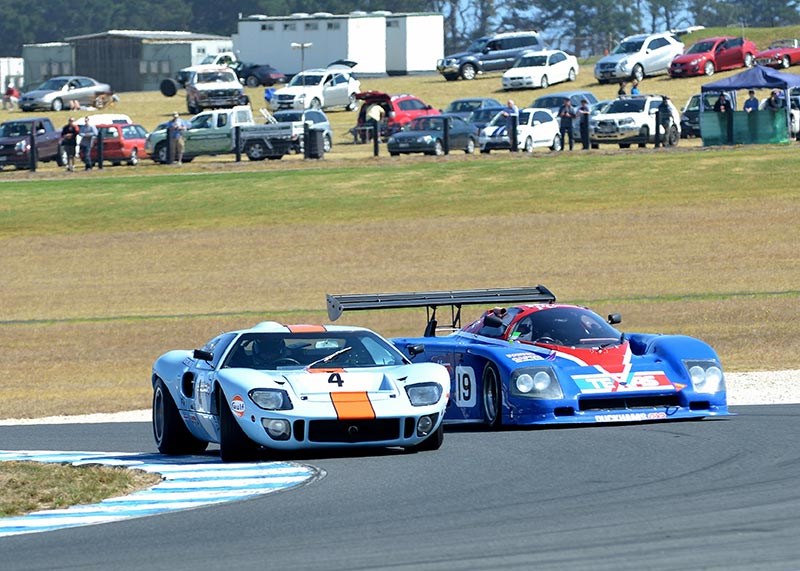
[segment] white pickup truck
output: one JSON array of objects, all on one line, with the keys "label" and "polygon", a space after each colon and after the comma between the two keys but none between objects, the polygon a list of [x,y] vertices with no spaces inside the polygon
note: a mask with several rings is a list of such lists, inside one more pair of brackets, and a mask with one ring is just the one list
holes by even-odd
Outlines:
[{"label": "white pickup truck", "polygon": [[[217,109],[204,111],[194,116],[188,123],[183,135],[185,143],[183,161],[188,162],[197,156],[210,155],[230,154],[235,152],[235,127],[240,127],[240,148],[250,160],[279,159],[291,151],[292,141],[303,132],[303,122],[256,124],[250,106],[237,106],[230,109]],[[155,162],[166,163],[168,154],[167,139],[168,123],[163,123],[148,135],[145,148]]]}]

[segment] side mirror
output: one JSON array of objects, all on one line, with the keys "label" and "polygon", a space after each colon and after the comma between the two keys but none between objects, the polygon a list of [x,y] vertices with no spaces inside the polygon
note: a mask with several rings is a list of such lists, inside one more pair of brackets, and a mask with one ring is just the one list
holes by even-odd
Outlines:
[{"label": "side mirror", "polygon": [[412,345],[407,348],[409,354],[412,359],[425,351],[424,345],[420,344]]},{"label": "side mirror", "polygon": [[614,314],[609,314],[607,319],[608,323],[612,325],[621,323],[622,319],[621,314],[617,313],[612,313]]},{"label": "side mirror", "polygon": [[493,327],[502,327],[503,323],[502,319],[496,315],[492,313],[486,315],[483,320],[484,326]]},{"label": "side mirror", "polygon": [[209,362],[213,360],[213,354],[210,352],[198,349],[193,350],[193,359]]}]

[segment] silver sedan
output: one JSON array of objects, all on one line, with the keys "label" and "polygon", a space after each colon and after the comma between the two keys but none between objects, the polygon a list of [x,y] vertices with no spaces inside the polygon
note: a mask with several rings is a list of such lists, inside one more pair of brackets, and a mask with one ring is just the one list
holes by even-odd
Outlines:
[{"label": "silver sedan", "polygon": [[70,108],[71,102],[76,101],[79,105],[99,107],[98,100],[103,101],[103,96],[107,96],[112,93],[109,85],[84,76],[58,76],[47,80],[35,89],[22,94],[19,103],[20,108],[24,111],[32,111],[38,109],[60,111],[65,108]]}]

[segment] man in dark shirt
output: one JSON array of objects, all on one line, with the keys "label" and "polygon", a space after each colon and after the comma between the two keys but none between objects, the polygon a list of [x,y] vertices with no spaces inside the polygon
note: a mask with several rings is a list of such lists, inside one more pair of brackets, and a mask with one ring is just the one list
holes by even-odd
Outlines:
[{"label": "man in dark shirt", "polygon": [[70,172],[74,171],[74,163],[78,138],[80,131],[79,127],[75,123],[75,119],[70,117],[67,124],[62,128],[61,135],[61,145],[65,152],[67,160],[66,170]]},{"label": "man in dark shirt", "polygon": [[560,134],[562,142],[562,151],[566,145],[566,137],[569,137],[569,147],[570,151],[573,150],[574,144],[573,119],[577,116],[569,98],[565,98],[563,104],[557,113],[560,120]]},{"label": "man in dark shirt", "polygon": [[590,148],[589,119],[591,114],[587,99],[582,99],[581,104],[578,110],[580,133],[581,141],[583,150],[589,150]]},{"label": "man in dark shirt", "polygon": [[727,112],[731,110],[729,101],[728,100],[726,94],[722,92],[714,105],[714,111],[721,113]]}]

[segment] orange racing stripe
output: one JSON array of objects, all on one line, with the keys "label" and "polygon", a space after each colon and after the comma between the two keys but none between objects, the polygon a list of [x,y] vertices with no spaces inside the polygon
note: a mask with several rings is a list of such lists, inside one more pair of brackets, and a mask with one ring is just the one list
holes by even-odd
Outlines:
[{"label": "orange racing stripe", "polygon": [[286,326],[291,333],[321,333],[326,331],[325,327],[320,325],[315,325],[299,324],[297,325],[288,325]]},{"label": "orange racing stripe", "polygon": [[376,415],[366,392],[332,392],[330,395],[339,420],[351,420],[374,419]]}]

